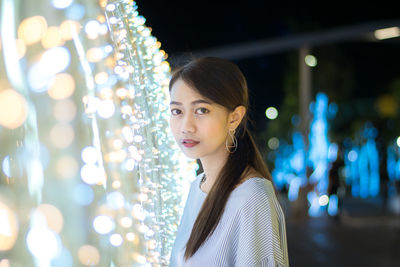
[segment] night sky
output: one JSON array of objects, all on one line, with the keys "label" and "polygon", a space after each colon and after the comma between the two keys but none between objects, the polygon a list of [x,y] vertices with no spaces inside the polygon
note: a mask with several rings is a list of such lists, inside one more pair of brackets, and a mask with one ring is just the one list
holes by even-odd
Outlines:
[{"label": "night sky", "polygon": [[[139,13],[146,18],[146,26],[152,27],[152,34],[162,43],[162,49],[168,53],[170,62],[181,56],[207,49],[265,39],[276,39],[308,33],[319,32],[340,27],[386,20],[400,20],[400,14],[394,6],[393,1],[366,2],[352,1],[340,2],[314,1],[271,1],[249,0],[240,2],[232,1],[184,1],[144,0],[137,2]],[[400,59],[400,38],[396,38],[384,44],[374,42],[358,41],[330,44],[323,47],[313,48],[315,55],[325,55],[329,60],[329,55],[333,50],[340,54],[344,65],[350,61],[354,70],[352,93],[352,97],[376,97],[379,93],[381,84],[399,75],[398,66]],[[295,50],[235,60],[246,76],[249,85],[253,119],[262,129],[267,120],[263,113],[268,106],[274,106],[279,109],[285,95],[283,88],[285,75],[297,54]]]}]

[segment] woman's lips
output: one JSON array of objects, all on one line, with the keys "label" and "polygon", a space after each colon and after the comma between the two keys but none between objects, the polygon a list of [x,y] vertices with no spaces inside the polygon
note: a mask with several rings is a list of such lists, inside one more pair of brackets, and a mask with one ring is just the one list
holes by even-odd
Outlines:
[{"label": "woman's lips", "polygon": [[182,143],[185,147],[190,148],[195,146],[200,142],[190,139],[184,139],[183,138]]}]

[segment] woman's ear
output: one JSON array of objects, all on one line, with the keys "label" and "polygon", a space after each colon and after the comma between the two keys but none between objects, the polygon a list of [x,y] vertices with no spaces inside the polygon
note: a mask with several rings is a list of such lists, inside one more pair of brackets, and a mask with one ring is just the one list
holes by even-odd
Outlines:
[{"label": "woman's ear", "polygon": [[237,106],[234,111],[231,112],[229,116],[229,128],[231,129],[235,129],[238,127],[241,122],[243,118],[246,113],[246,108],[242,105],[238,106]]}]

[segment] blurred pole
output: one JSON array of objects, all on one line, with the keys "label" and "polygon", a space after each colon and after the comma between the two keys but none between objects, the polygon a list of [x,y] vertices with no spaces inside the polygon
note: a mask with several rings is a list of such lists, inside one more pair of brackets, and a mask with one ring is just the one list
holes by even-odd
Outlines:
[{"label": "blurred pole", "polygon": [[309,144],[308,140],[310,115],[309,114],[309,106],[311,99],[311,71],[310,67],[306,65],[305,57],[309,54],[310,50],[308,46],[305,45],[299,48],[299,102],[300,124],[300,131],[302,135],[304,144],[304,149],[303,154],[304,162],[303,171],[300,175],[302,179],[307,179],[307,184],[303,185],[299,190],[297,200],[293,203],[292,207],[293,211],[292,217],[297,220],[301,220],[308,217],[307,209],[307,196],[308,192],[312,190],[311,184],[308,184],[308,172],[307,163]]},{"label": "blurred pole", "polygon": [[300,127],[301,132],[303,136],[305,147],[305,153],[307,153],[309,144],[308,145],[309,124],[310,118],[309,111],[309,107],[311,99],[311,67],[306,65],[305,58],[309,53],[310,55],[310,50],[308,46],[301,46],[299,53],[299,109],[301,122]]}]

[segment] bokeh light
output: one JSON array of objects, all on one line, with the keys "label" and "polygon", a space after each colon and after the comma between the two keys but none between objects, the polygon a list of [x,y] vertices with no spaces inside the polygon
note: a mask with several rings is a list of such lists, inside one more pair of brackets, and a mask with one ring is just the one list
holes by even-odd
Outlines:
[{"label": "bokeh light", "polygon": [[0,252],[5,251],[12,249],[17,239],[18,233],[18,225],[17,218],[13,211],[6,204],[2,203],[0,198]]},{"label": "bokeh light", "polygon": [[59,9],[64,9],[68,7],[72,4],[74,0],[51,0],[52,5],[56,8]]},{"label": "bokeh light", "polygon": [[51,139],[53,145],[58,148],[66,148],[71,145],[74,139],[74,134],[75,136],[74,130],[70,124],[64,123],[58,123],[52,127],[50,131],[50,141]]},{"label": "bokeh light", "polygon": [[64,40],[62,39],[62,35],[60,30],[58,27],[54,26],[50,27],[49,27],[46,32],[41,41],[42,42],[42,46],[47,49],[54,47],[60,46],[64,44]]},{"label": "bokeh light", "polygon": [[35,16],[24,19],[21,23],[18,28],[18,38],[22,39],[25,43],[27,45],[31,45],[35,43],[40,41],[43,36],[45,35],[47,28],[47,22],[45,18],[41,16]]},{"label": "bokeh light", "polygon": [[273,137],[269,139],[268,142],[268,146],[271,150],[275,150],[279,148],[279,139],[275,137]]},{"label": "bokeh light", "polygon": [[73,77],[70,74],[66,73],[61,73],[56,75],[53,81],[48,90],[48,93],[50,97],[57,100],[64,99],[70,97],[73,93],[75,89],[75,81]]},{"label": "bokeh light", "polygon": [[57,256],[60,252],[62,248],[61,246],[61,242],[58,235],[53,231],[43,226],[33,226],[29,231],[26,237],[26,243],[29,250],[35,257],[40,259],[49,261]]},{"label": "bokeh light", "polygon": [[54,118],[60,121],[61,122],[69,122],[73,120],[76,116],[77,112],[77,107],[75,103],[70,99],[64,99],[57,101],[54,105],[53,112]]},{"label": "bokeh light", "polygon": [[114,234],[112,234],[109,239],[111,244],[116,247],[121,246],[123,242],[123,239],[121,235],[116,233]]},{"label": "bokeh light", "polygon": [[77,160],[72,156],[67,154],[60,157],[56,160],[56,164],[55,165],[57,176],[60,178],[67,178],[65,179],[73,178],[78,174],[79,168]]},{"label": "bokeh light", "polygon": [[81,247],[80,247],[78,251],[78,258],[81,264],[85,265],[86,266],[95,266],[99,264],[100,260],[100,254],[97,248],[93,246],[89,245],[85,245]]},{"label": "bokeh light", "polygon": [[44,215],[47,223],[47,226],[51,229],[57,233],[60,233],[62,229],[63,225],[63,217],[61,212],[58,208],[53,205],[47,204],[40,204],[37,209],[40,212]]},{"label": "bokeh light", "polygon": [[277,118],[278,114],[278,110],[274,107],[269,107],[267,108],[265,113],[267,118],[273,120]]},{"label": "bokeh light", "polygon": [[94,194],[93,189],[89,186],[85,184],[79,184],[77,185],[76,185],[73,192],[73,196],[76,203],[83,206],[87,206],[91,204],[94,198]]},{"label": "bokeh light", "polygon": [[312,67],[318,66],[317,65],[317,60],[315,56],[311,55],[309,55],[305,56],[305,59],[304,59],[307,66]]},{"label": "bokeh light", "polygon": [[115,229],[115,223],[113,219],[108,216],[102,215],[98,215],[93,221],[93,226],[96,232],[97,232],[100,234],[107,234]]},{"label": "bokeh light", "polygon": [[0,125],[10,129],[14,129],[22,125],[27,118],[28,108],[27,103],[25,99],[21,94],[14,90],[10,89],[5,89],[7,90],[0,91]]},{"label": "bokeh light", "polygon": [[72,36],[77,36],[80,32],[81,26],[79,22],[74,20],[64,20],[60,25],[60,29],[62,38],[65,40],[70,40],[74,37]]},{"label": "bokeh light", "polygon": [[10,159],[9,155],[8,154],[7,156],[5,156],[2,162],[2,170],[5,175],[9,177],[11,177]]}]

